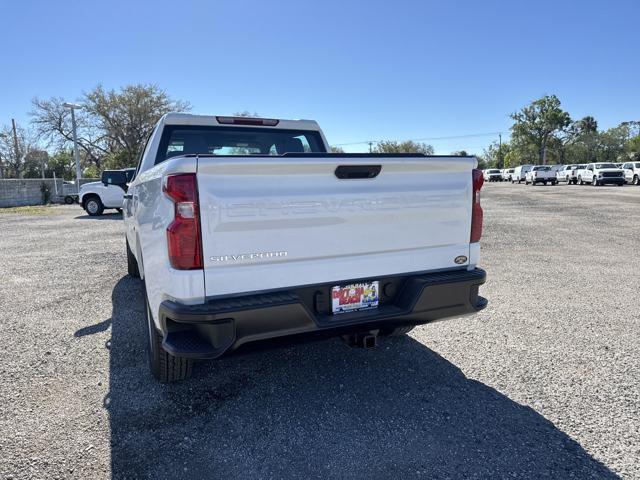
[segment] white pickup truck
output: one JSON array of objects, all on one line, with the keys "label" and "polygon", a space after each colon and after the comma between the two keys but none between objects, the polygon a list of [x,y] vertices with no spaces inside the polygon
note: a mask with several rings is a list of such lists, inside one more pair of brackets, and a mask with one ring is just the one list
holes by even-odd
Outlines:
[{"label": "white pickup truck", "polygon": [[635,185],[640,185],[640,162],[628,162],[623,164],[621,168],[623,169],[624,174],[625,178],[625,182]]},{"label": "white pickup truck", "polygon": [[588,163],[584,169],[577,170],[578,181],[580,185],[584,185],[586,183],[596,186],[608,184],[615,184],[622,187],[625,183],[625,178],[623,170],[612,163]]},{"label": "white pickup truck", "polygon": [[128,184],[132,179],[136,172],[136,168],[129,168],[118,170],[106,170],[101,173],[101,181],[83,184],[80,189],[78,202],[87,213],[91,216],[100,216],[105,209],[112,209],[121,210],[123,205],[124,196],[128,188]]},{"label": "white pickup truck", "polygon": [[541,165],[537,166],[534,166],[526,173],[525,182],[527,184],[535,185],[537,183],[543,183],[545,186],[548,182],[555,186],[557,184],[556,173],[548,166]]},{"label": "white pickup truck", "polygon": [[487,182],[502,181],[502,171],[499,169],[487,169],[483,171],[484,179]]},{"label": "white pickup truck", "polygon": [[374,346],[379,336],[407,333],[414,325],[473,313],[485,307],[488,301],[477,294],[486,272],[478,268],[482,222],[480,195],[483,179],[474,157],[445,157],[416,154],[333,154],[315,121],[167,114],[159,121],[147,143],[135,176],[125,197],[124,214],[129,274],[144,278],[144,308],[149,336],[150,368],[156,379],[165,382],[189,377],[193,359],[214,359],[247,343],[283,337],[299,338],[342,335],[351,345]]}]

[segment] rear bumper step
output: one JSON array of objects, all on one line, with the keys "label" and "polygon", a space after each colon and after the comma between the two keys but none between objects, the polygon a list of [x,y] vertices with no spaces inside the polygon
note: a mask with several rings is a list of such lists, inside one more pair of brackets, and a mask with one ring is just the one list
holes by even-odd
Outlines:
[{"label": "rear bumper step", "polygon": [[185,305],[170,301],[161,302],[159,313],[164,336],[163,346],[171,354],[190,358],[207,359],[216,358],[246,343],[290,336],[334,336],[375,329],[382,331],[403,325],[422,324],[446,318],[472,314],[486,307],[488,300],[478,295],[479,286],[485,282],[486,274],[482,269],[459,270],[376,279],[380,281],[379,306],[375,309],[332,315],[331,310],[331,287],[337,283],[346,284],[353,282],[345,281],[223,299],[214,299],[199,305]]}]

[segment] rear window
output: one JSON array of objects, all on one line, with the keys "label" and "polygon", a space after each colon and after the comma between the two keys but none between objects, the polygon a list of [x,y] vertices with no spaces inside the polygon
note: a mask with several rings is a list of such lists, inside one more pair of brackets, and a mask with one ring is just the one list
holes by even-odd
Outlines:
[{"label": "rear window", "polygon": [[127,173],[123,170],[104,170],[101,176],[101,181],[105,184],[123,185],[128,182]]},{"label": "rear window", "polygon": [[318,132],[262,128],[230,127],[217,127],[169,125],[164,128],[156,159],[156,164],[172,157],[188,154],[239,155],[281,155],[285,153],[326,153],[326,149]]},{"label": "rear window", "polygon": [[549,171],[551,170],[550,167],[546,166],[541,166],[537,167],[535,167],[534,166],[533,171]]}]

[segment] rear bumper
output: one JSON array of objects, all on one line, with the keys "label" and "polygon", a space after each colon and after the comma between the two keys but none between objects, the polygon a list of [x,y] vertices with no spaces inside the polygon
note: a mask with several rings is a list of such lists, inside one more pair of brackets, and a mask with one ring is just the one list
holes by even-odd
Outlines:
[{"label": "rear bumper", "polygon": [[331,283],[230,298],[216,299],[200,305],[184,305],[171,301],[162,302],[158,313],[164,336],[163,346],[171,354],[190,358],[209,359],[216,358],[247,343],[288,336],[334,336],[351,332],[390,328],[403,325],[422,324],[450,317],[472,314],[486,307],[488,301],[478,295],[479,286],[485,282],[486,273],[480,269],[409,275],[380,279],[379,305],[377,309],[331,315]]}]

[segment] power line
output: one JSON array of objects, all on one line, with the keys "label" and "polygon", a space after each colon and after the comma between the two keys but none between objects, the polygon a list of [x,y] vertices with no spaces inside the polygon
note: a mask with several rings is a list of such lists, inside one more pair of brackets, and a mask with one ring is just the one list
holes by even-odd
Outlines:
[{"label": "power line", "polygon": [[[503,132],[490,132],[486,133],[478,133],[458,135],[451,136],[431,137],[408,139],[410,141],[427,141],[446,140],[464,138],[482,137],[489,136],[501,135]],[[334,144],[334,146],[347,146],[354,145],[379,143],[384,140],[366,140],[368,141],[353,142],[337,144]]]}]

